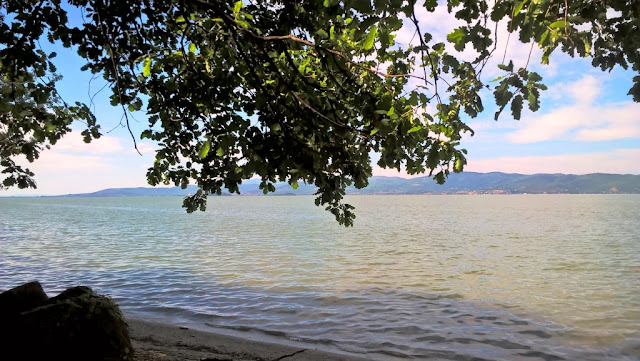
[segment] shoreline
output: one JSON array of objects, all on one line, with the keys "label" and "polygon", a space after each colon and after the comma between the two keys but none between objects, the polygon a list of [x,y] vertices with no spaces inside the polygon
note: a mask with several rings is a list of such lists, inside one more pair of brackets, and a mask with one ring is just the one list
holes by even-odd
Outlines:
[{"label": "shoreline", "polygon": [[293,346],[293,340],[289,345],[281,343],[275,343],[219,333],[199,330],[171,324],[143,320],[138,318],[126,318],[136,361],[278,361],[282,360],[291,361],[363,361],[369,358],[366,358],[320,350],[301,343],[300,346]]}]

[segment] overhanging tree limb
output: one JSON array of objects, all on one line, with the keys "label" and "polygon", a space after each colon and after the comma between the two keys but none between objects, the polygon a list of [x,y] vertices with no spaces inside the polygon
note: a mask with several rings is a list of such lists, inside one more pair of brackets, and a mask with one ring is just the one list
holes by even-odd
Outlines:
[{"label": "overhanging tree limb", "polygon": [[[379,152],[378,167],[408,170],[411,174],[429,172],[437,182],[444,182],[450,171],[463,171],[467,155],[461,144],[463,132],[473,132],[464,121],[483,112],[483,89],[491,88],[499,112],[510,107],[512,118],[519,119],[526,103],[533,112],[540,107],[541,76],[528,70],[529,58],[523,69],[506,60],[498,68],[505,74],[495,82],[486,84],[480,75],[496,49],[498,22],[508,21],[510,32],[542,49],[541,63],[547,63],[555,51],[592,58],[593,65],[608,71],[619,65],[640,73],[638,5],[631,1],[597,2],[497,2],[490,8],[485,0],[424,2],[427,12],[440,7],[463,23],[441,40],[423,30],[416,3],[304,0],[282,4],[268,0],[257,2],[189,0],[119,1],[83,0],[70,2],[67,7],[91,19],[76,29],[68,24],[66,12],[58,1],[28,1],[0,0],[0,89],[9,96],[0,97],[0,159],[5,177],[3,186],[36,187],[30,172],[13,160],[19,155],[35,161],[42,150],[68,133],[73,120],[85,119],[87,129],[82,133],[86,141],[100,136],[99,124],[87,105],[79,104],[67,106],[57,97],[55,83],[43,84],[38,78],[57,75],[52,58],[34,45],[41,37],[76,49],[87,64],[82,68],[103,76],[112,89],[111,103],[146,111],[149,124],[140,137],[157,143],[156,159],[146,174],[150,184],[198,185],[201,191],[183,202],[188,211],[205,208],[207,193],[236,192],[241,181],[258,176],[266,192],[275,190],[273,183],[281,181],[295,185],[299,181],[318,186],[316,204],[325,206],[342,224],[351,225],[355,216],[350,205],[342,203],[346,185],[365,186],[372,171],[370,153]],[[397,44],[394,39],[402,27],[407,18],[419,39],[419,46]],[[640,102],[640,74],[628,94]],[[479,54],[469,62],[458,53],[471,49]]]}]

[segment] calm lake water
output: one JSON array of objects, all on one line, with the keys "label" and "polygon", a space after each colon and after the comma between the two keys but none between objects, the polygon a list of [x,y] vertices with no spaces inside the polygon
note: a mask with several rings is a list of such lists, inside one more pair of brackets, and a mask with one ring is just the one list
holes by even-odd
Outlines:
[{"label": "calm lake water", "polygon": [[572,195],[426,196],[352,196],[348,201],[356,207],[356,226],[348,229],[338,226],[330,214],[313,205],[313,197],[210,197],[208,212],[188,215],[181,209],[181,197],[135,198],[60,198],[0,199],[0,289],[6,289],[30,280],[40,280],[50,296],[72,285],[84,284],[115,298],[127,315],[185,324],[192,327],[285,340],[304,341],[314,347],[351,352],[376,360],[429,359],[456,360],[640,360],[640,195]]}]

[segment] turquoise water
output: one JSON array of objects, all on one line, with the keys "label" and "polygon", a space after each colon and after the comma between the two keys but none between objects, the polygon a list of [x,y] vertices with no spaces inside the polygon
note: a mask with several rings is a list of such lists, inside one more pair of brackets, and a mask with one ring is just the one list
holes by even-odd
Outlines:
[{"label": "turquoise water", "polygon": [[348,199],[356,208],[356,226],[348,229],[338,226],[330,215],[313,205],[313,197],[211,197],[207,213],[184,214],[180,197],[136,198],[60,198],[0,199],[0,290],[31,280],[40,280],[51,295],[71,285],[84,284],[115,298],[128,316],[150,318],[194,326],[309,343],[317,347],[357,353],[371,359],[518,360],[640,360],[640,195],[426,196],[354,196]]}]

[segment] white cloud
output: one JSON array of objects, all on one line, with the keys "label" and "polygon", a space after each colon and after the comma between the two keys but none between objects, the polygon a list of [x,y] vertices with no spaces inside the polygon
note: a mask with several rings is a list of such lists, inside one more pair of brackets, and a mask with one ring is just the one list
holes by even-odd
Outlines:
[{"label": "white cloud", "polygon": [[[51,151],[67,153],[102,155],[113,154],[130,154],[137,153],[134,147],[133,141],[129,138],[121,138],[113,136],[104,135],[97,139],[92,140],[91,143],[85,143],[80,132],[72,131],[66,135],[58,142],[52,146]],[[142,154],[155,152],[155,148],[151,143],[145,142],[138,142],[137,147]]]},{"label": "white cloud", "polygon": [[145,172],[141,169],[132,166],[130,162],[141,162],[150,163],[150,160],[135,154],[120,155],[106,154],[94,154],[86,155],[69,152],[60,152],[54,148],[41,152],[41,156],[32,163],[28,163],[24,157],[17,159],[19,163],[34,171],[38,189],[24,189],[12,188],[2,191],[3,195],[50,195],[74,193],[91,192],[101,189],[115,187],[138,186],[145,185]]},{"label": "white cloud", "polygon": [[100,170],[108,168],[108,164],[104,161],[104,159],[98,156],[79,155],[62,153],[49,150],[42,152],[39,158],[29,165],[25,159],[20,163],[25,165],[37,174],[44,172],[58,172],[81,171]]},{"label": "white cloud", "polygon": [[544,97],[557,102],[584,104],[587,105],[595,102],[605,87],[606,79],[602,76],[587,75],[575,81],[566,83],[557,83],[544,93]]},{"label": "white cloud", "polygon": [[140,153],[144,154],[155,153],[156,149],[157,148],[153,145],[149,143],[145,142],[139,142],[137,145],[137,147]]},{"label": "white cloud", "polygon": [[[566,91],[570,94],[576,103],[583,105],[592,104],[601,92],[603,87],[603,80],[590,75],[588,75],[570,84],[566,87]],[[561,84],[558,88],[562,91],[564,87]]]},{"label": "white cloud", "polygon": [[49,149],[44,149],[33,163],[29,163],[25,157],[16,157],[17,163],[29,168],[37,174],[45,172],[50,173],[56,173],[76,171],[87,171],[108,169],[109,167],[106,157],[112,155],[127,152],[119,138],[104,136],[88,144],[84,142],[82,137],[79,132],[72,131],[66,135]]},{"label": "white cloud", "polygon": [[559,86],[552,96],[557,99],[563,94],[568,97],[569,104],[557,108],[545,114],[538,115],[530,113],[522,119],[517,130],[507,135],[507,140],[514,143],[532,143],[558,139],[578,141],[604,141],[628,138],[640,138],[640,104],[628,101],[626,102],[598,104],[597,99],[601,93],[604,86],[603,79],[588,75],[575,82]]},{"label": "white cloud", "polygon": [[[633,174],[640,174],[640,149],[617,149],[612,151],[584,154],[574,154],[543,156],[523,156],[501,157],[481,159],[469,159],[464,171],[471,172],[498,172],[528,174],[547,173],[581,174],[596,173]],[[410,178],[414,177],[425,176],[426,174],[411,176],[404,171],[400,171],[375,167],[373,171],[373,176],[380,176]]]},{"label": "white cloud", "polygon": [[73,131],[66,135],[58,142],[52,146],[52,151],[70,153],[78,152],[84,154],[101,154],[120,153],[126,150],[120,138],[109,136],[103,136],[98,139],[93,140],[91,143],[85,143],[81,134],[77,131]]},{"label": "white cloud", "polygon": [[87,144],[83,140],[79,132],[73,131],[65,136],[50,149],[41,151],[39,158],[30,164],[24,157],[17,157],[17,162],[34,172],[38,188],[34,190],[23,190],[12,188],[2,195],[55,194],[89,192],[111,187],[146,186],[145,171],[153,162],[154,145],[147,142],[138,142],[138,148],[143,156],[138,155],[130,138],[122,138],[106,135]]},{"label": "white cloud", "polygon": [[610,151],[586,154],[577,154],[542,156],[526,156],[500,157],[488,159],[470,159],[465,171],[488,172],[497,171],[511,173],[533,174],[538,173],[563,173],[574,174],[603,173],[640,174],[640,149],[618,149]]},{"label": "white cloud", "polygon": [[565,107],[544,115],[522,120],[519,129],[506,136],[509,141],[515,143],[532,143],[550,140],[558,138],[577,127],[586,125],[586,119],[590,115],[585,109],[578,106],[572,107]]},{"label": "white cloud", "polygon": [[508,140],[514,143],[532,143],[558,139],[580,141],[605,141],[629,138],[640,138],[640,104],[629,102],[623,102],[598,106],[583,104],[560,108],[544,115],[522,120],[522,128],[506,136]]}]

